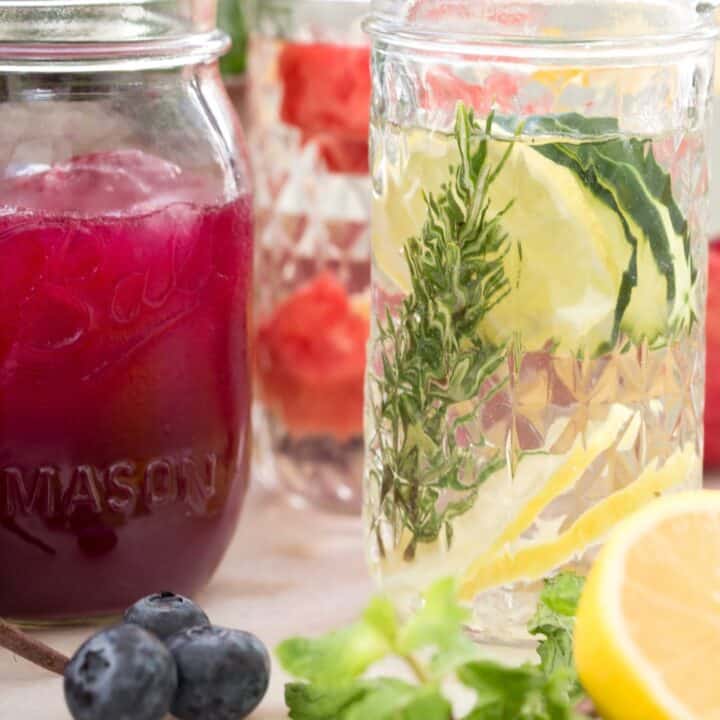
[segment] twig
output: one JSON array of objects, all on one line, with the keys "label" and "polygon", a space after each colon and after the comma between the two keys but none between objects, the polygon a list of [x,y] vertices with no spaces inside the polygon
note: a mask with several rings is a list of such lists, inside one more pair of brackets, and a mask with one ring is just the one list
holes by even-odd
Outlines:
[{"label": "twig", "polygon": [[18,628],[8,623],[0,618],[0,646],[17,655],[51,672],[62,675],[68,660],[66,656],[23,632]]}]

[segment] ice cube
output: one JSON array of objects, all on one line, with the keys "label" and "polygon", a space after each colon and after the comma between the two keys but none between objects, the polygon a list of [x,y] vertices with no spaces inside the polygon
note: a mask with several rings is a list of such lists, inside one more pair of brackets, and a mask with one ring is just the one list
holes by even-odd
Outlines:
[{"label": "ice cube", "polygon": [[175,202],[204,200],[207,193],[200,178],[184,172],[180,167],[161,158],[138,150],[129,149],[81,156],[36,173],[18,175],[0,181],[0,197],[5,207],[22,208],[50,213],[74,213],[84,215],[147,211]]}]

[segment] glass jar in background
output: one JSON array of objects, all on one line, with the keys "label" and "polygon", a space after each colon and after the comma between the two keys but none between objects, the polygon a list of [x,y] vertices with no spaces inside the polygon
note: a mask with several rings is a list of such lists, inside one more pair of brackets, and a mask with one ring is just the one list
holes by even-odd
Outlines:
[{"label": "glass jar in background", "polygon": [[219,77],[216,59],[227,46],[226,36],[181,14],[187,3],[126,2],[2,4],[0,19],[0,615],[35,622],[50,622],[117,612],[137,598],[163,587],[192,596],[207,583],[231,540],[245,493],[248,475],[250,375],[247,333],[252,254],[251,197],[244,143]]},{"label": "glass jar in background", "polygon": [[358,512],[360,505],[363,446],[363,382],[369,321],[369,219],[368,134],[370,89],[369,50],[359,23],[368,6],[355,0],[259,0],[255,5],[250,47],[251,104],[250,143],[254,157],[257,220],[255,334],[257,477],[299,501],[339,511]]},{"label": "glass jar in background", "polygon": [[713,61],[714,26],[685,2],[608,0],[604,3],[531,0],[522,3],[377,0],[367,27],[373,38],[372,173],[374,199],[372,227],[373,297],[367,397],[366,518],[371,565],[387,591],[407,607],[432,580],[455,572],[463,599],[475,609],[471,626],[481,641],[529,643],[526,627],[544,579],[565,568],[585,574],[600,543],[616,522],[661,494],[702,485],[703,314],[705,298],[707,182],[706,121]]}]

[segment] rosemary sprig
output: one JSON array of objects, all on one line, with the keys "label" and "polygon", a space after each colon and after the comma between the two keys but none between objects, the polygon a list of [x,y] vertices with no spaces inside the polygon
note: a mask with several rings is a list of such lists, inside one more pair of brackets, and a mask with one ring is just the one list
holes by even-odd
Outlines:
[{"label": "rosemary sprig", "polygon": [[[450,179],[436,196],[426,195],[427,215],[420,237],[411,237],[404,246],[412,285],[395,319],[389,311],[378,329],[383,373],[374,378],[375,434],[370,446],[374,461],[369,471],[370,480],[379,490],[379,518],[389,518],[398,534],[407,529],[412,538],[403,551],[406,561],[414,557],[418,543],[431,543],[444,533],[448,544],[452,542],[452,519],[466,512],[474,504],[480,484],[506,464],[501,452],[486,445],[483,437],[476,432],[467,432],[472,441],[458,442],[458,432],[476,419],[478,408],[502,387],[502,383],[488,382],[505,358],[506,348],[492,346],[478,334],[478,326],[485,315],[511,291],[502,260],[512,247],[499,222],[509,206],[489,217],[488,190],[507,159],[511,144],[496,168],[487,167],[487,140],[493,119],[490,115],[483,131],[470,109],[459,103],[456,116],[455,137],[460,152],[459,166],[449,168]],[[384,549],[379,525],[376,530],[381,553]]]}]

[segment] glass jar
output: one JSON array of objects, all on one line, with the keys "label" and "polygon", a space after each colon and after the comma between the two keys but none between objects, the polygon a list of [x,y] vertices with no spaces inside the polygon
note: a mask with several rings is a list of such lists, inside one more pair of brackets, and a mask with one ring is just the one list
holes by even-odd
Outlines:
[{"label": "glass jar", "polygon": [[30,621],[54,621],[114,613],[144,594],[164,588],[191,596],[209,581],[233,535],[247,485],[249,409],[248,312],[252,250],[250,183],[242,136],[219,79],[216,58],[227,46],[226,36],[207,27],[210,19],[181,13],[188,3],[187,2],[2,3],[0,23],[0,615]]},{"label": "glass jar", "polygon": [[388,591],[406,605],[436,577],[456,573],[462,598],[475,609],[471,626],[480,640],[523,643],[530,639],[525,629],[544,579],[566,568],[585,574],[600,543],[616,522],[660,494],[702,485],[703,333],[706,266],[706,119],[712,74],[714,26],[684,1],[532,0],[517,3],[378,0],[367,26],[373,40],[372,173],[374,196],[372,228],[372,320],[367,399],[366,518],[371,565]]},{"label": "glass jar", "polygon": [[251,104],[250,143],[254,156],[257,225],[256,268],[260,281],[256,286],[256,383],[257,475],[295,500],[340,511],[358,512],[361,498],[364,366],[369,325],[369,226],[368,132],[370,89],[369,48],[359,23],[368,6],[356,0],[258,0],[254,7],[250,49]]}]

